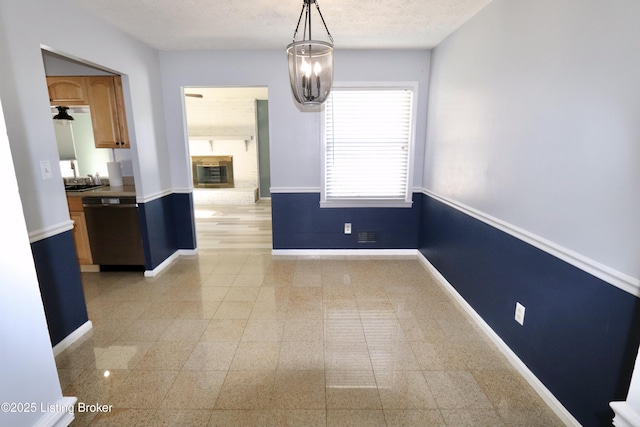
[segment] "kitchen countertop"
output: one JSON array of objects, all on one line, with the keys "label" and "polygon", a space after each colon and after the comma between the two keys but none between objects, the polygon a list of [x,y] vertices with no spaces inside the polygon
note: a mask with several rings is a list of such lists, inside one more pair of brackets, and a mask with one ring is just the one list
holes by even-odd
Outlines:
[{"label": "kitchen countertop", "polygon": [[107,186],[84,191],[69,191],[65,193],[69,197],[136,197],[135,186],[131,185],[124,185],[126,186],[116,187]]}]

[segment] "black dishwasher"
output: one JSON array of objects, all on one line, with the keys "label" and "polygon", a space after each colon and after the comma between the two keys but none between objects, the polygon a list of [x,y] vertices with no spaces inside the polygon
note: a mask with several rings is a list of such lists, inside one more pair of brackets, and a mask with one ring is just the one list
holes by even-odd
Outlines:
[{"label": "black dishwasher", "polygon": [[84,197],[83,204],[92,256],[94,264],[111,266],[118,265],[128,266],[135,265],[143,266],[145,261],[139,222],[138,207],[135,197]]}]

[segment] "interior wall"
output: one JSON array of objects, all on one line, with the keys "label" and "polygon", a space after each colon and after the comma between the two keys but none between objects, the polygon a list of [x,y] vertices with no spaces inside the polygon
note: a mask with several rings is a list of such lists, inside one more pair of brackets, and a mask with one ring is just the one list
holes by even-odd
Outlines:
[{"label": "interior wall", "polygon": [[269,154],[270,150],[269,121],[268,100],[256,100],[256,113],[259,166],[258,164],[259,174],[259,196],[262,198],[270,198],[270,184],[271,180],[270,175],[270,158]]},{"label": "interior wall", "polygon": [[110,72],[93,67],[88,66],[84,64],[76,62],[64,57],[45,50],[42,53],[44,62],[45,72],[47,76],[91,76],[116,75]]},{"label": "interior wall", "polygon": [[185,97],[186,111],[188,122],[188,132],[190,137],[225,136],[255,136],[255,113],[254,98],[230,99],[202,99],[189,97]]},{"label": "interior wall", "polygon": [[[526,375],[533,376],[544,387],[543,396],[552,395],[556,400],[549,402],[560,414],[567,425],[598,426],[610,425],[613,414],[609,406],[610,401],[625,400],[640,339],[640,306],[638,298],[558,258],[428,195],[422,195],[419,250],[455,290],[527,368]],[[524,323],[519,324],[514,317],[517,302],[525,307]]]},{"label": "interior wall", "polygon": [[[214,93],[221,93],[224,89],[217,89],[210,94],[208,90],[200,89],[189,89],[189,91],[203,93],[203,98],[185,97],[185,103],[189,137],[189,151],[191,156],[222,155],[233,157],[233,170],[234,186],[255,189],[258,185],[258,148],[256,114],[256,97],[233,98],[229,96],[225,97],[217,97]],[[256,88],[255,95],[266,97],[266,89]],[[227,91],[237,92],[233,88]]]},{"label": "interior wall", "polygon": [[[417,203],[411,208],[385,209],[371,208],[349,209],[320,209],[321,169],[321,114],[319,108],[299,108],[292,96],[288,75],[288,66],[282,51],[220,51],[192,52],[160,52],[163,80],[166,117],[184,117],[182,87],[235,87],[260,86],[268,88],[272,217],[274,249],[338,249],[351,248],[404,249],[417,246],[418,213],[420,208]],[[420,188],[424,155],[430,52],[425,50],[389,51],[335,51],[334,83],[391,82],[417,82],[418,109],[416,116],[416,126],[413,188]],[[172,161],[172,177],[174,188],[188,192],[192,186],[184,120],[167,120],[167,130]],[[358,232],[375,232],[379,239],[375,244],[357,242]],[[344,222],[352,222],[354,232],[350,236],[343,233]]]},{"label": "interior wall", "polygon": [[[61,0],[55,3],[44,0],[31,0],[27,2],[0,0],[0,97],[9,108],[3,111],[24,213],[49,325],[53,346],[87,322],[86,309],[71,233],[73,226],[67,206],[50,108],[42,50],[48,50],[88,65],[122,75],[125,103],[131,146],[130,153],[139,204],[170,195],[170,202],[157,203],[144,209],[145,214],[143,235],[147,238],[148,255],[147,266],[154,268],[178,249],[191,249],[195,248],[190,197],[172,196],[171,191],[170,164],[165,135],[158,52],[85,11],[69,0]],[[43,169],[48,169],[51,178],[43,177]]]},{"label": "interior wall", "polygon": [[615,0],[610,2],[574,0],[523,2],[495,0],[434,50],[428,120],[427,151],[424,169],[424,187],[436,194],[479,211],[599,264],[636,287],[640,284],[640,222],[636,218],[640,207],[640,120],[640,81],[637,77],[640,73],[640,29],[636,19],[640,14],[640,3],[634,0]]},{"label": "interior wall", "polygon": [[[123,176],[133,176],[133,166],[131,149],[121,149],[115,150],[100,148],[95,148],[95,142],[93,138],[93,131],[89,115],[85,113],[84,117],[72,108],[68,111],[77,120],[72,124],[78,157],[78,175],[83,176],[97,173],[106,178],[108,174],[106,163],[110,161],[117,161],[121,163]],[[80,63],[45,50],[42,53],[46,76],[107,76],[116,74]],[[59,166],[63,177],[73,176],[73,173],[69,174],[70,165],[64,163]]]},{"label": "interior wall", "polygon": [[[50,112],[42,54],[42,47],[123,75],[128,124],[132,142],[131,156],[139,194],[149,198],[171,188],[170,178],[166,172],[170,167],[164,130],[160,76],[157,51],[106,24],[99,18],[91,15],[68,0],[53,3],[45,0],[34,0],[27,2],[0,0],[0,65],[3,77],[0,81],[0,95],[11,108],[4,111],[27,223],[30,232],[50,229],[69,220],[62,182],[56,179],[41,180],[40,160],[49,160],[54,178],[61,176],[58,164],[56,143]],[[61,30],[62,23],[73,24],[73,32]]]},{"label": "interior wall", "polygon": [[0,390],[0,402],[34,402],[37,406],[38,411],[10,412],[3,410],[0,414],[0,425],[24,426],[35,425],[44,414],[39,411],[40,404],[55,404],[62,396],[60,385],[48,333],[27,231],[23,213],[4,120],[2,112],[4,106],[0,105],[0,180],[3,190],[3,215],[0,227],[3,243],[0,248],[0,334],[4,351],[0,352],[0,376],[2,383]]},{"label": "interior wall", "polygon": [[[172,178],[174,189],[187,189],[191,187],[184,120],[182,87],[238,87],[257,86],[268,87],[269,100],[271,187],[279,189],[299,189],[319,191],[321,178],[320,143],[320,110],[300,111],[291,95],[286,58],[282,51],[211,51],[159,52],[163,78],[163,94],[165,102],[165,116],[175,118],[166,122],[167,133],[172,161]],[[422,168],[426,127],[426,102],[428,90],[429,60],[429,51],[336,51],[334,82],[352,82],[417,81],[419,85],[419,105],[417,119],[415,169],[413,187],[420,188],[422,181]]]},{"label": "interior wall", "polygon": [[[608,402],[626,398],[640,339],[640,250],[638,213],[640,186],[640,102],[640,61],[635,53],[640,50],[639,3],[631,0],[609,2],[572,0],[527,2],[495,0],[433,50],[421,218],[420,251],[564,407],[583,426],[610,425],[613,415]],[[514,319],[516,301],[527,307],[523,326]]]}]

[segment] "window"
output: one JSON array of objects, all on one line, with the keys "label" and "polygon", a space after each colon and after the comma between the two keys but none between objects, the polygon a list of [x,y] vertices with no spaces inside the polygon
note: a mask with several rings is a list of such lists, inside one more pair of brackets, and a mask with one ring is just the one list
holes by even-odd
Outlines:
[{"label": "window", "polygon": [[321,207],[385,206],[400,207],[411,206],[410,177],[414,127],[413,120],[415,105],[413,87],[370,87],[346,88],[334,87],[325,104],[323,117],[324,175]]}]

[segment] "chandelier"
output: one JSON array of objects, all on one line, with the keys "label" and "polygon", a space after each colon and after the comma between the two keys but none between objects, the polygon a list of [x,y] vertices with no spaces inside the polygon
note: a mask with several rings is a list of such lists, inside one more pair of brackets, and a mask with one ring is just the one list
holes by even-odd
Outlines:
[{"label": "chandelier", "polygon": [[[287,46],[290,85],[294,96],[297,102],[303,105],[319,105],[323,103],[331,91],[333,76],[333,39],[328,29],[316,0],[303,0],[303,7],[294,34],[292,43]],[[330,42],[312,40],[311,31],[311,7],[314,3],[329,38]],[[303,16],[305,16],[302,40],[295,41]]]}]

